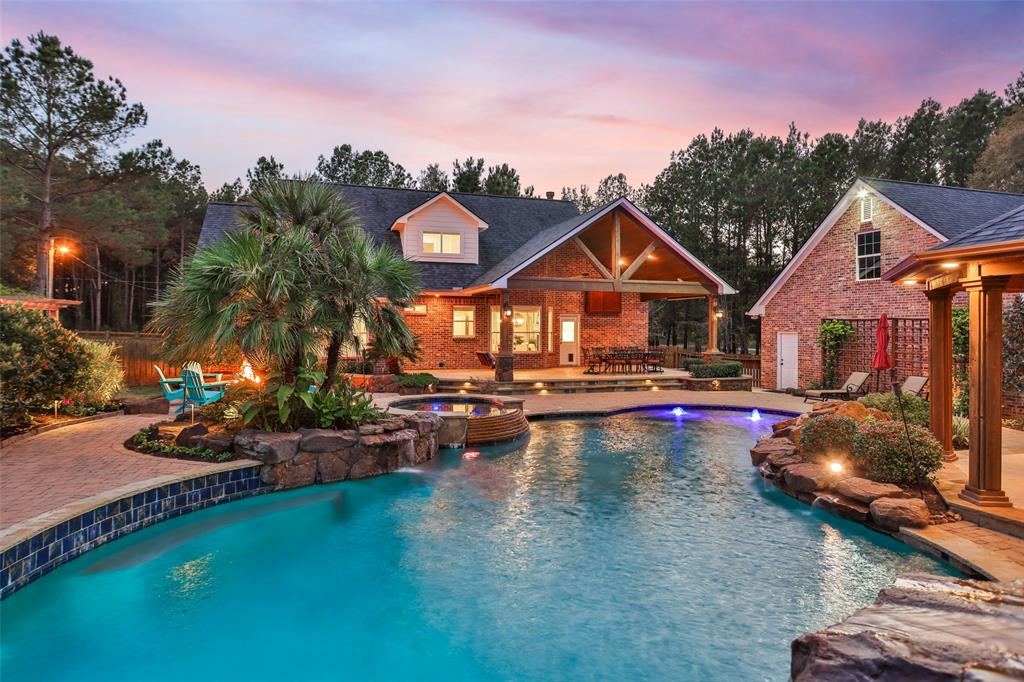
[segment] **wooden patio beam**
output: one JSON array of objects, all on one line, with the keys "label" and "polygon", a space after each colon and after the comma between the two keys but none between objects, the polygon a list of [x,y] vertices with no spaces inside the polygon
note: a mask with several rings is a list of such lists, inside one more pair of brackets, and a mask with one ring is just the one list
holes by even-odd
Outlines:
[{"label": "wooden patio beam", "polygon": [[637,257],[621,275],[621,280],[629,280],[631,276],[635,273],[657,246],[657,241],[652,241]]},{"label": "wooden patio beam", "polygon": [[610,280],[614,279],[612,274],[600,261],[597,257],[586,245],[579,237],[575,237],[573,241],[583,252],[595,266],[603,277]]}]

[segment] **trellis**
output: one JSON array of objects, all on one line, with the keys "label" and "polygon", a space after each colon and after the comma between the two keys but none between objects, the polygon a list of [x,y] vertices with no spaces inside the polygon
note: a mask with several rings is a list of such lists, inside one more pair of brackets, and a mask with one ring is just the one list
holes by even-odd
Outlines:
[{"label": "trellis", "polygon": [[[889,318],[889,352],[895,372],[896,381],[902,382],[909,376],[928,376],[928,320],[924,318]],[[854,332],[844,343],[840,351],[838,363],[838,374],[844,379],[855,371],[871,371],[869,390],[888,389],[888,376],[879,377],[871,368],[876,349],[877,318],[865,319],[841,319],[853,327]]]}]

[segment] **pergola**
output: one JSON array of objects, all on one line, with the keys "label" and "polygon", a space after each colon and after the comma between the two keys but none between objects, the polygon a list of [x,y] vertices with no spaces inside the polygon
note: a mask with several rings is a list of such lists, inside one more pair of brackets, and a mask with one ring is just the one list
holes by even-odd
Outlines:
[{"label": "pergola", "polygon": [[959,497],[980,506],[1012,506],[1002,487],[1001,474],[1003,300],[1004,293],[1024,292],[1024,205],[951,240],[906,259],[884,274],[885,279],[911,286],[922,286],[929,301],[929,368],[931,429],[947,454],[952,454],[952,410],[953,388],[952,323],[953,296],[962,290],[969,295],[969,344],[970,438],[968,482]]},{"label": "pergola", "polygon": [[66,299],[61,299],[49,298],[31,295],[0,295],[0,305],[20,305],[25,308],[40,310],[45,312],[53,319],[59,322],[59,311],[64,308],[79,305],[83,302],[82,301]]}]

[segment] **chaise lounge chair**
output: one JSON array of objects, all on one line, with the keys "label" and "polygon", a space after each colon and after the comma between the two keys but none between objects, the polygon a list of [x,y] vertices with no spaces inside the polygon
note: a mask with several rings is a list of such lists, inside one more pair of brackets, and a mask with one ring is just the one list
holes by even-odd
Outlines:
[{"label": "chaise lounge chair", "polygon": [[928,377],[914,376],[909,376],[902,385],[901,390],[903,394],[911,394],[920,397],[928,381]]},{"label": "chaise lounge chair", "polygon": [[844,387],[840,389],[817,389],[805,391],[805,397],[804,402],[811,400],[819,400],[823,401],[831,399],[838,399],[849,400],[861,392],[863,386],[867,380],[869,375],[867,372],[853,372],[843,385]]}]

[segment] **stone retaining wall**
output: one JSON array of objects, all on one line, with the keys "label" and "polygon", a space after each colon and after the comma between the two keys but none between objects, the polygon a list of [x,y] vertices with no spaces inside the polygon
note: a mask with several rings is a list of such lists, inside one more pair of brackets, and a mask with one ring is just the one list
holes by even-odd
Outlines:
[{"label": "stone retaining wall", "polygon": [[325,483],[362,478],[391,472],[403,467],[414,466],[434,457],[438,448],[438,432],[442,424],[441,417],[428,412],[387,418],[376,424],[362,425],[358,430],[302,429],[293,433],[268,433],[249,429],[239,432],[234,438],[233,449],[238,456],[262,462],[261,481],[277,490],[295,488],[320,482]]}]

